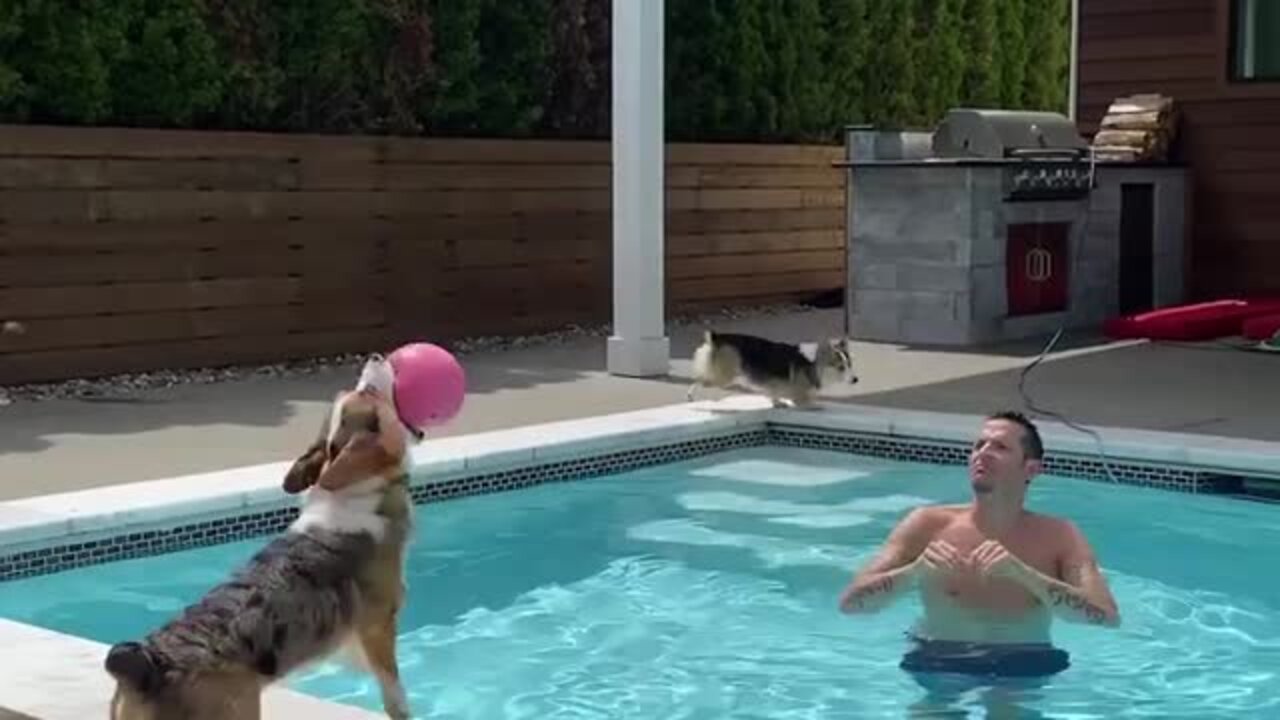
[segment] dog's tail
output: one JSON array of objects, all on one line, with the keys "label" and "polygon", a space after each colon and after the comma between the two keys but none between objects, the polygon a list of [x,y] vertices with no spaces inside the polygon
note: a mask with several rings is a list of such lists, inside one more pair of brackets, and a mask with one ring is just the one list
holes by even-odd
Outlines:
[{"label": "dog's tail", "polygon": [[695,351],[692,361],[692,367],[694,378],[701,378],[708,377],[710,374],[712,359],[714,351],[714,333],[709,330],[704,330],[703,342]]},{"label": "dog's tail", "polygon": [[143,644],[135,642],[120,642],[110,648],[104,660],[104,668],[114,679],[127,685],[143,695],[150,695],[159,691],[164,686],[164,673],[154,658]]}]

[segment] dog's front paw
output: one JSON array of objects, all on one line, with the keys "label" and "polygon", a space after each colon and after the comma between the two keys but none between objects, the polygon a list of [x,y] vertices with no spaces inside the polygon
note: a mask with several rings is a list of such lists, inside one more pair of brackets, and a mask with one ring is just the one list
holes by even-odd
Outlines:
[{"label": "dog's front paw", "polygon": [[393,720],[412,720],[413,714],[402,696],[399,701],[387,703],[384,707],[387,716]]},{"label": "dog's front paw", "polygon": [[398,680],[384,679],[382,685],[382,697],[384,710],[388,717],[394,720],[409,720],[413,717],[405,691]]}]

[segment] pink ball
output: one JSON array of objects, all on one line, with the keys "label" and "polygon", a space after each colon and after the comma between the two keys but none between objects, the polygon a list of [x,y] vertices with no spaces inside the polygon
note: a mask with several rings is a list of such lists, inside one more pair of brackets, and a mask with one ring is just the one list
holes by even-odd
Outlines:
[{"label": "pink ball", "polygon": [[395,375],[394,392],[396,407],[403,420],[414,428],[423,429],[448,422],[459,412],[464,402],[466,387],[465,371],[449,352],[434,344],[420,342],[407,344],[392,352],[388,358]]}]

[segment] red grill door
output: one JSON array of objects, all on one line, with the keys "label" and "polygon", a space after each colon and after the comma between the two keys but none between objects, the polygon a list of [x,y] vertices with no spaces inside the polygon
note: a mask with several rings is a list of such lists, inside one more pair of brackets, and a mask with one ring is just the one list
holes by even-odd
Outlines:
[{"label": "red grill door", "polygon": [[1007,302],[1009,315],[1024,315],[1064,311],[1068,305],[1069,271],[1069,237],[1070,223],[1027,223],[1008,225],[1006,253]]}]

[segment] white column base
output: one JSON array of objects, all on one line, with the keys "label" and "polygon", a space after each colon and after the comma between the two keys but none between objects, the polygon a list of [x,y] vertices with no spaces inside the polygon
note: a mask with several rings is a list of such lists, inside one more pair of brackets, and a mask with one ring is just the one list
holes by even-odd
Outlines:
[{"label": "white column base", "polygon": [[669,373],[670,344],[668,337],[647,337],[633,338],[614,335],[607,340],[607,367],[610,374],[635,377],[665,376]]}]

